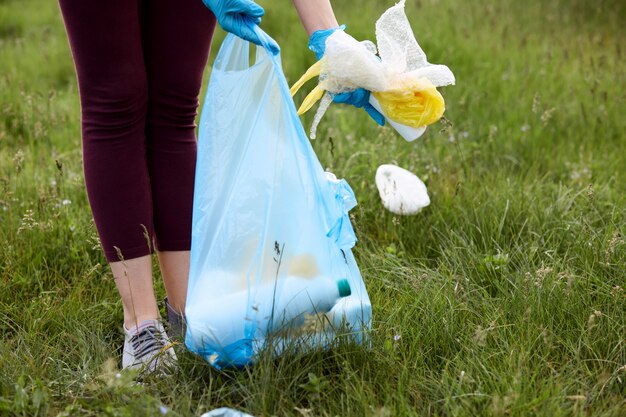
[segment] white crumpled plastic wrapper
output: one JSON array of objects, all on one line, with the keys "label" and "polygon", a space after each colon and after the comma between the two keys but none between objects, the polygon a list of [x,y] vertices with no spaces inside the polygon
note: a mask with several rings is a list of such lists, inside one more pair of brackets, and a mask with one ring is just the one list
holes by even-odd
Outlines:
[{"label": "white crumpled plastic wrapper", "polygon": [[241,411],[225,407],[213,410],[202,415],[201,417],[254,417],[249,414],[245,413]]},{"label": "white crumpled plastic wrapper", "polygon": [[401,215],[414,215],[430,204],[430,199],[425,184],[414,174],[409,171],[394,165],[388,164],[380,166],[377,170],[375,180],[384,207],[393,213]]}]

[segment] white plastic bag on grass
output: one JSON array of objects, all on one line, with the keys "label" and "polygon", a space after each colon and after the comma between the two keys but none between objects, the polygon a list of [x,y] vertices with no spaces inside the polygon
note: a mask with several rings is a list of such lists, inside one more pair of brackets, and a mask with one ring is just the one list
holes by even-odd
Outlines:
[{"label": "white plastic bag on grass", "polygon": [[425,184],[414,174],[409,171],[394,165],[388,164],[380,166],[377,170],[375,180],[384,207],[395,214],[404,215],[412,215],[417,213],[430,204],[430,199]]}]

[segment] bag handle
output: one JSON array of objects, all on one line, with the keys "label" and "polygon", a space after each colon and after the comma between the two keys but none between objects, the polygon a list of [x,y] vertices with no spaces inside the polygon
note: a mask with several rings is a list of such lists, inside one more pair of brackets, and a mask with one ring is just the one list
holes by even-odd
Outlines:
[{"label": "bag handle", "polygon": [[280,48],[276,41],[260,28],[258,24],[255,21],[248,17],[244,17],[244,22],[252,32],[256,34],[261,43],[261,46],[271,55],[275,56],[279,54]]},{"label": "bag handle", "polygon": [[243,23],[248,31],[255,34],[261,45],[258,46],[233,33],[228,33],[221,46],[214,64],[213,68],[218,70],[227,71],[242,71],[249,69],[248,51],[251,44],[257,47],[257,62],[259,62],[259,53],[264,53],[264,55],[270,58],[279,54],[280,48],[276,42],[259,27],[252,18],[243,17]]}]

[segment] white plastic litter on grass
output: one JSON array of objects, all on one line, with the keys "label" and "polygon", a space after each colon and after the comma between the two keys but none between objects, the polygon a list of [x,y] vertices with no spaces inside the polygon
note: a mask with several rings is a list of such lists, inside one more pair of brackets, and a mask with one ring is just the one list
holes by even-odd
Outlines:
[{"label": "white plastic litter on grass", "polygon": [[380,166],[377,170],[375,180],[384,207],[393,213],[401,215],[411,215],[416,214],[431,203],[425,184],[414,174],[409,171],[394,165],[388,164]]},{"label": "white plastic litter on grass", "polygon": [[201,417],[254,417],[249,414],[240,411],[225,407],[213,410],[202,415]]}]

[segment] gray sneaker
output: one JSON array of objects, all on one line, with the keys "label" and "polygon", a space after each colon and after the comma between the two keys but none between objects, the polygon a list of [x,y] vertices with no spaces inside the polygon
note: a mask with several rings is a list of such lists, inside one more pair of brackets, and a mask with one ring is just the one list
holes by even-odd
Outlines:
[{"label": "gray sneaker", "polygon": [[136,327],[128,331],[124,325],[125,338],[122,362],[123,369],[138,369],[143,372],[150,374],[156,372],[169,374],[175,365],[177,360],[173,347],[163,327],[162,323],[158,320],[147,320],[142,322]]}]

